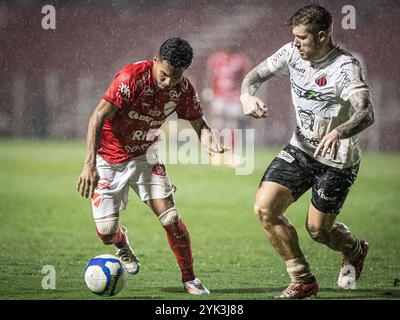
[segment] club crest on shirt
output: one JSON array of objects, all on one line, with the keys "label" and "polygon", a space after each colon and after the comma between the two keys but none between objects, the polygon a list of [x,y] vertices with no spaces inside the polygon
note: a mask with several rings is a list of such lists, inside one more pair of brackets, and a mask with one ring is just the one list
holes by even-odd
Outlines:
[{"label": "club crest on shirt", "polygon": [[98,182],[97,189],[101,190],[102,189],[110,189],[110,184],[111,184],[110,180],[109,180],[105,178],[101,178]]},{"label": "club crest on shirt", "polygon": [[324,75],[319,76],[315,81],[316,84],[321,87],[326,85],[327,83],[327,81],[326,74],[322,74]]},{"label": "club crest on shirt", "polygon": [[162,176],[166,176],[166,169],[164,165],[162,164],[157,164],[152,167],[152,173],[156,175]]},{"label": "club crest on shirt", "polygon": [[179,100],[179,98],[181,94],[181,92],[178,94],[176,90],[170,90],[169,93],[170,99],[175,100]]}]

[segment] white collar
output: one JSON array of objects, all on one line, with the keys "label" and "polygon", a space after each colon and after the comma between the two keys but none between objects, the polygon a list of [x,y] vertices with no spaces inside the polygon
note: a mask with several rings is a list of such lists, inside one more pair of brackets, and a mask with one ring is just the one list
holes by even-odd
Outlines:
[{"label": "white collar", "polygon": [[313,67],[322,67],[323,64],[331,59],[338,51],[340,49],[339,45],[334,44],[333,48],[327,52],[324,56],[316,60],[310,60],[310,65]]}]

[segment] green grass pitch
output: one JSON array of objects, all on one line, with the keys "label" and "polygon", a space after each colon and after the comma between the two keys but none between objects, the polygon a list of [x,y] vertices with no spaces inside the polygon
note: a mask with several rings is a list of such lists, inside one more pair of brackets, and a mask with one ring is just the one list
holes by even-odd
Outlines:
[{"label": "green grass pitch", "polygon": [[[88,291],[84,282],[83,271],[90,258],[103,253],[115,253],[112,247],[103,245],[97,237],[88,199],[82,199],[75,190],[76,181],[81,169],[85,147],[83,142],[66,142],[14,141],[0,140],[0,244],[1,248],[0,299],[198,299],[183,292],[178,266],[167,242],[165,233],[157,219],[144,204],[140,202],[132,192],[128,209],[122,213],[122,223],[128,228],[131,241],[142,263],[139,275],[130,277],[124,290],[114,297],[100,298]],[[252,213],[252,205],[261,175],[278,149],[256,151],[254,174],[246,176],[235,175],[233,169],[206,165],[169,165],[167,168],[172,181],[178,188],[176,195],[178,208],[190,232],[197,275],[213,294],[199,299],[273,299],[290,282],[283,263],[267,242],[258,221]],[[361,280],[357,282],[357,290],[338,290],[336,283],[341,260],[340,254],[312,241],[304,227],[310,192],[288,209],[287,215],[298,231],[302,249],[320,283],[321,289],[317,299],[400,299],[400,287],[393,282],[400,277],[400,154],[364,154],[358,179],[352,189],[339,219],[348,225],[356,235],[369,241],[370,249]],[[56,272],[56,289],[42,289],[43,265],[54,265]]]}]

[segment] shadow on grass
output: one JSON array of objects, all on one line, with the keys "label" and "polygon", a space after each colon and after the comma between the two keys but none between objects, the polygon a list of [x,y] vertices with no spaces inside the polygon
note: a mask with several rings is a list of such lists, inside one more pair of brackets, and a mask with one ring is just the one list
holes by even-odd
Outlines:
[{"label": "shadow on grass", "polygon": [[[400,289],[364,289],[348,290],[329,288],[321,288],[321,289],[316,300],[335,300],[370,299],[400,299]],[[281,293],[286,287],[264,288],[245,288],[228,288],[210,289],[212,294],[265,294],[265,299],[273,299]],[[180,293],[185,294],[181,287],[164,287],[159,289],[160,291],[178,294]]]},{"label": "shadow on grass", "polygon": [[[281,291],[285,289],[285,287],[282,287],[278,288],[228,288],[210,289],[211,293],[222,294],[241,294],[239,293],[248,294],[254,293],[275,294],[280,293]],[[172,293],[182,293],[183,289],[180,287],[167,287],[165,288],[160,288],[161,291]]]},{"label": "shadow on grass", "polygon": [[165,299],[165,297],[157,296],[129,296],[127,297],[114,297],[116,298],[111,300],[158,300]]},{"label": "shadow on grass", "polygon": [[[323,299],[358,299],[362,298],[369,299],[371,298],[376,299],[400,299],[400,289],[362,289],[348,290],[329,288],[322,288],[320,292],[323,294],[328,293],[330,296],[328,297],[323,297]],[[333,293],[336,296],[331,296]]]}]

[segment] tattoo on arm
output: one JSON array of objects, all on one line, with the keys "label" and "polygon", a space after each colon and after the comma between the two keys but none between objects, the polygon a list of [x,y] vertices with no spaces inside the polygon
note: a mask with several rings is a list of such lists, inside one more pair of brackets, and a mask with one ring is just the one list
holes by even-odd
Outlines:
[{"label": "tattoo on arm", "polygon": [[374,123],[374,109],[371,100],[370,95],[368,91],[362,91],[352,95],[350,98],[350,102],[355,110],[355,112],[348,121],[342,124],[335,129],[338,132],[341,139],[346,139],[351,137],[359,133]]},{"label": "tattoo on arm", "polygon": [[254,68],[247,74],[242,83],[241,90],[241,94],[247,93],[251,95],[254,95],[261,85],[264,82],[269,79],[273,77],[274,75],[269,69],[267,65],[267,60],[265,60],[262,62]]}]

